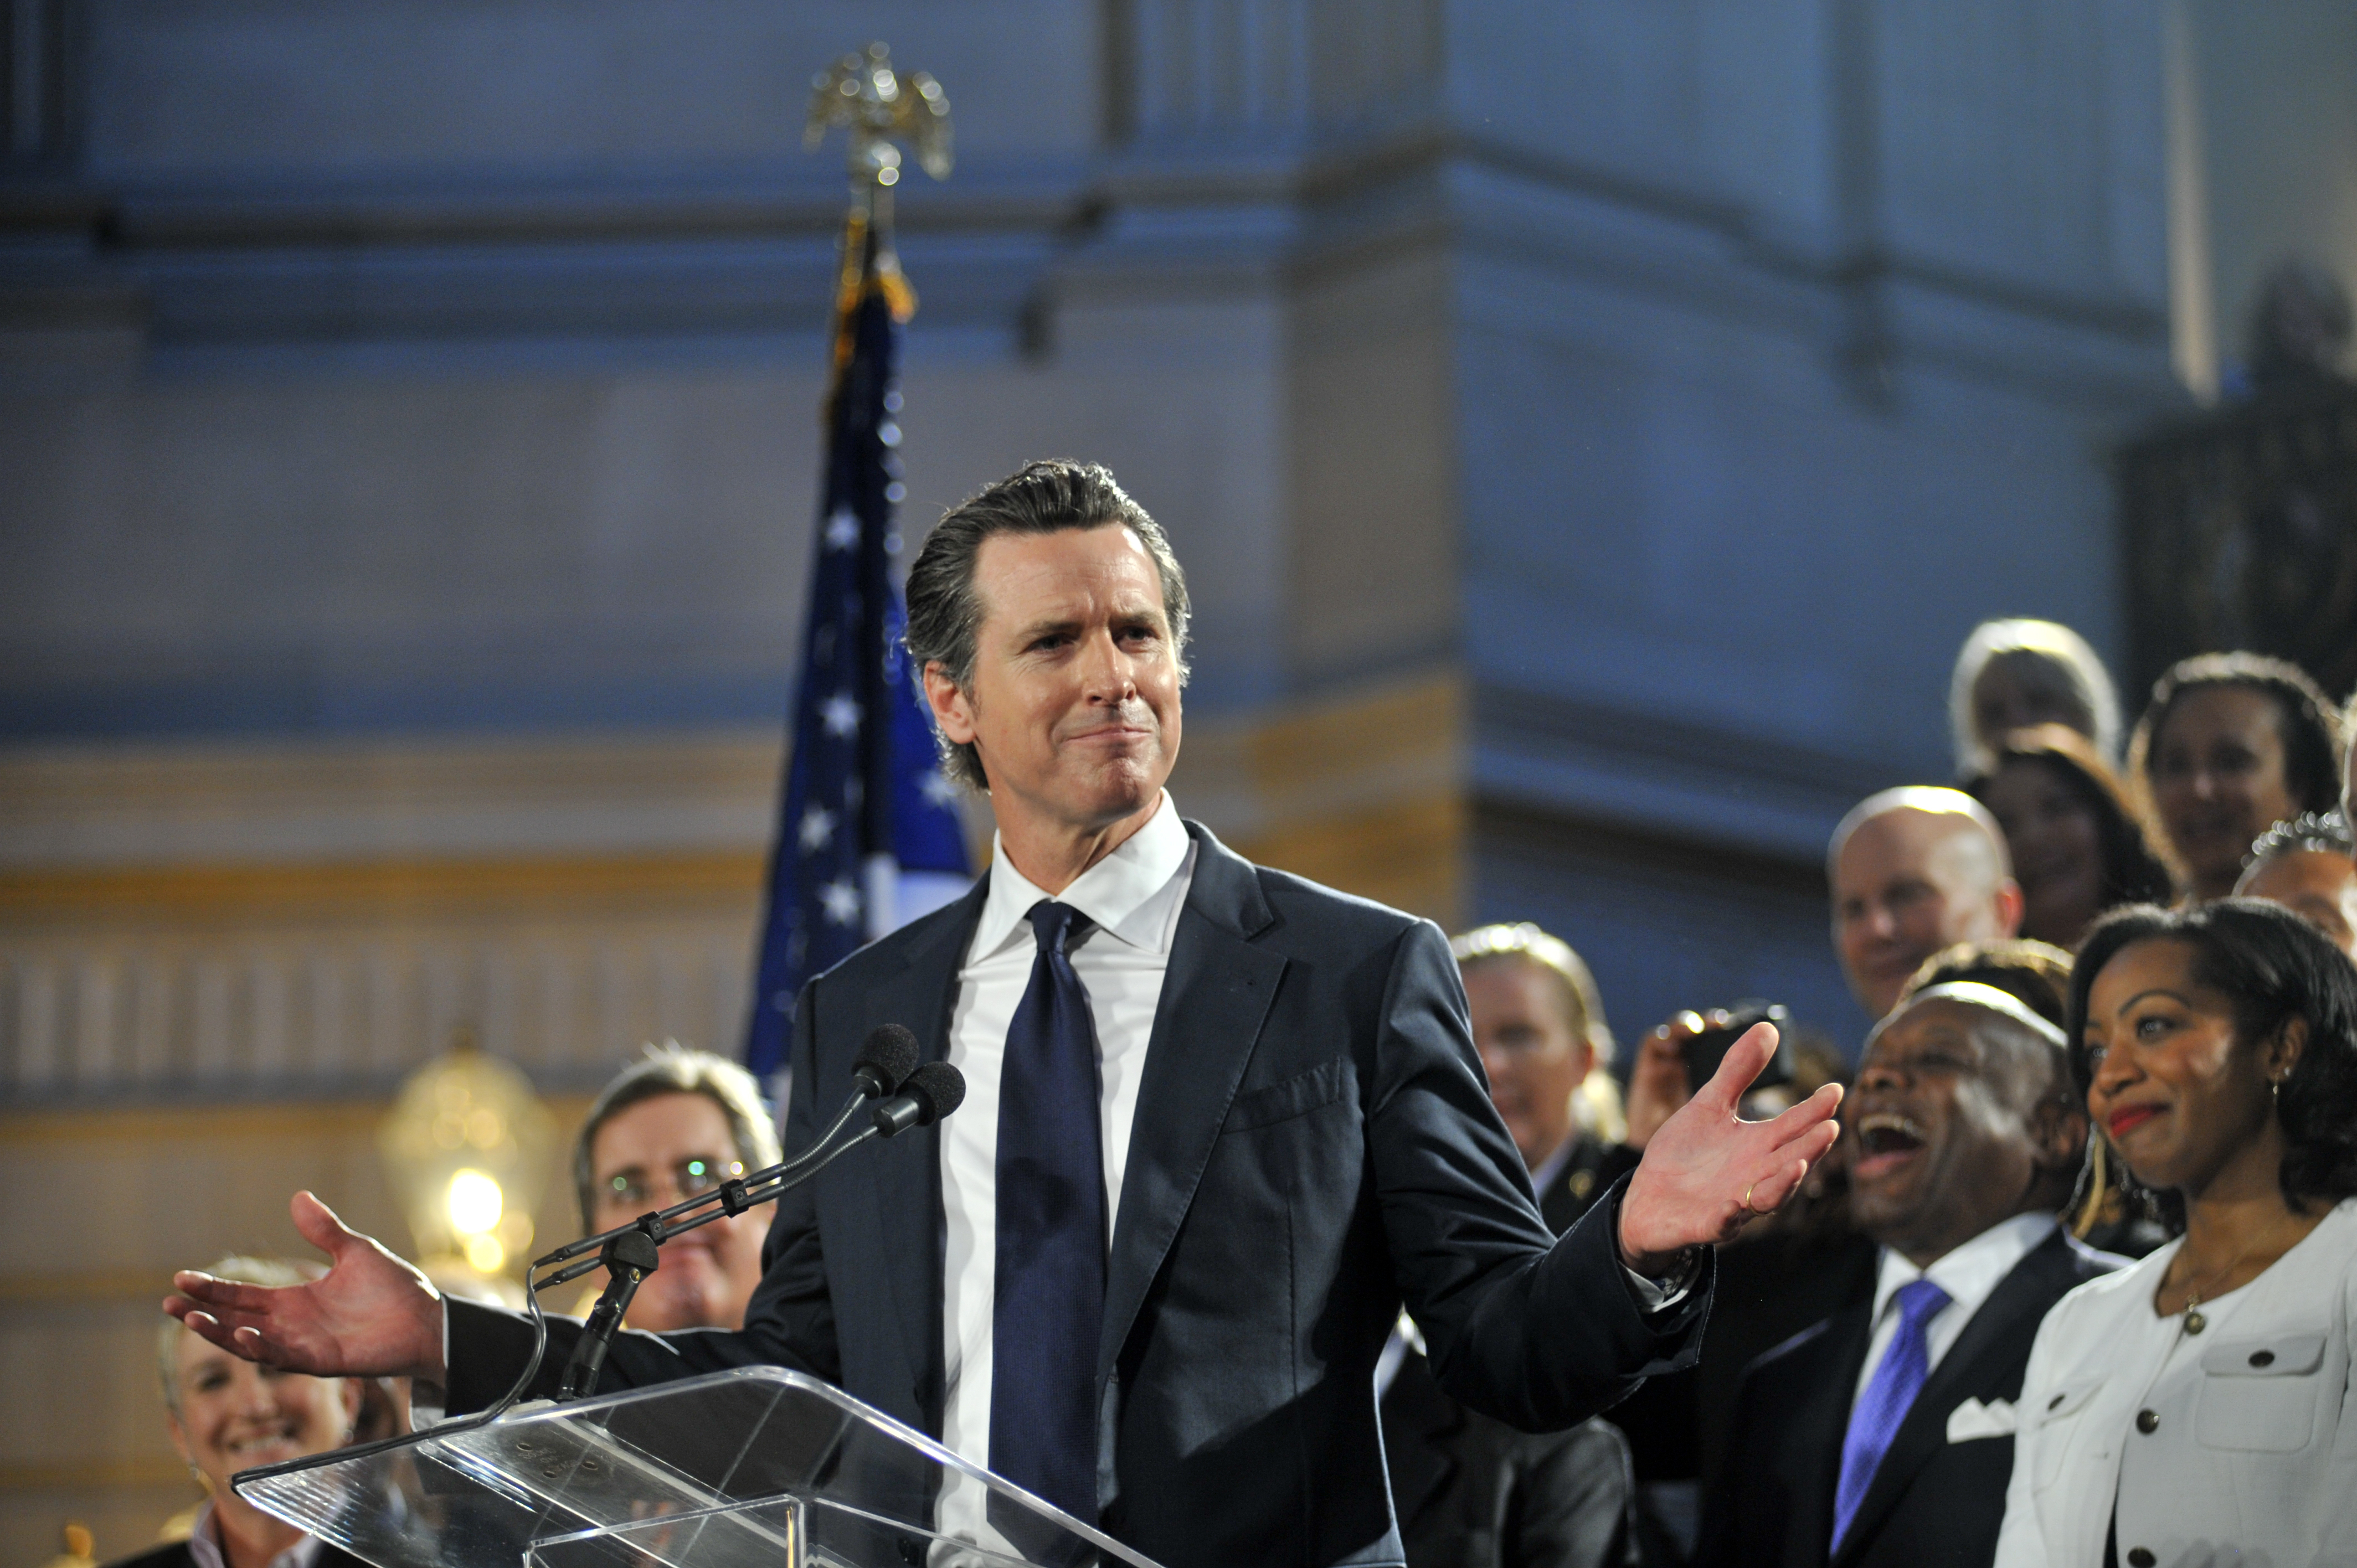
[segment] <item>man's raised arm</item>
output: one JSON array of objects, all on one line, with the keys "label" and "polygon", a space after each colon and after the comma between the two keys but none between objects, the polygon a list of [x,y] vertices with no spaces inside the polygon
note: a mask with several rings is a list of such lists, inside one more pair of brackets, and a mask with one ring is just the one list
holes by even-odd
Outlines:
[{"label": "man's raised arm", "polygon": [[445,1382],[442,1298],[425,1275],[374,1240],[350,1229],[315,1195],[304,1190],[289,1205],[293,1222],[301,1236],[329,1255],[330,1268],[321,1279],[296,1286],[267,1287],[226,1281],[198,1272],[178,1272],[172,1282],[179,1294],[166,1299],[163,1309],[199,1337],[247,1360],[316,1376],[404,1376],[439,1386]]}]

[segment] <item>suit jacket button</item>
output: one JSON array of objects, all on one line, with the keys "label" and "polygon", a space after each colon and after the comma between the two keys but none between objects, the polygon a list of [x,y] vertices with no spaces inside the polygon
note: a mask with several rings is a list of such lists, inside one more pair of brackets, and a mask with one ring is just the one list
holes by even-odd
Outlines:
[{"label": "suit jacket button", "polygon": [[2155,1554],[2149,1550],[2142,1547],[2131,1548],[2126,1554],[2126,1561],[2131,1568],[2154,1568],[2156,1562]]},{"label": "suit jacket button", "polygon": [[2136,1426],[2141,1434],[2149,1434],[2156,1431],[2159,1423],[2159,1419],[2156,1412],[2150,1409],[2146,1409],[2139,1412],[2136,1419]]}]

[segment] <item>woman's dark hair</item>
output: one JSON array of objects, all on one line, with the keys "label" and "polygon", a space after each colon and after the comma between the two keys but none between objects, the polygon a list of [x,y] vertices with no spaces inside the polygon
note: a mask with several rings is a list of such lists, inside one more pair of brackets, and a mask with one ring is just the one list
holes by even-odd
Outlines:
[{"label": "woman's dark hair", "polygon": [[2339,710],[2304,671],[2285,660],[2250,652],[2201,654],[2178,662],[2158,680],[2130,742],[2127,769],[2149,800],[2153,751],[2177,703],[2193,690],[2229,685],[2259,692],[2272,701],[2284,749],[2286,785],[2300,811],[2321,813],[2336,806],[2341,793],[2341,737]]},{"label": "woman's dark hair", "polygon": [[2167,842],[2086,737],[2062,725],[2044,725],[2008,733],[1996,745],[1990,768],[1966,781],[1964,789],[1986,805],[1988,787],[2008,761],[2021,760],[2042,767],[2097,819],[2103,908],[2133,903],[2163,903],[2173,897],[2179,879],[2154,847]]},{"label": "woman's dark hair", "polygon": [[2080,950],[2072,980],[2068,1030],[2072,1072],[2083,1097],[2092,1082],[2085,1045],[2089,993],[2105,964],[2129,947],[2156,940],[2181,941],[2194,949],[2193,980],[2228,997],[2238,1042],[2250,1043],[2272,1038],[2295,1018],[2306,1021],[2309,1036],[2295,1066],[2276,1089],[2276,1106],[2287,1145],[2278,1180],[2285,1197],[2295,1210],[2357,1195],[2357,967],[2307,920],[2278,906],[2254,899],[2229,898],[2178,911],[2137,905],[2114,911],[2096,923]]}]

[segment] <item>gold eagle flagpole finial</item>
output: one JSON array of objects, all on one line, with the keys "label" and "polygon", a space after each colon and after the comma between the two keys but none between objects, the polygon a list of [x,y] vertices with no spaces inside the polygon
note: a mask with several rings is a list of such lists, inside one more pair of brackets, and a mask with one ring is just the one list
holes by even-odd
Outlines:
[{"label": "gold eagle flagpole finial", "polygon": [[[897,317],[905,321],[915,308],[915,295],[900,273],[891,242],[891,191],[900,179],[903,160],[897,141],[908,143],[920,166],[936,180],[946,179],[953,165],[950,104],[939,82],[924,71],[899,73],[892,68],[888,45],[875,41],[862,53],[847,55],[814,77],[804,137],[805,150],[816,150],[831,128],[840,125],[849,130],[847,162],[853,200],[845,229],[837,321],[847,324],[863,288],[871,283],[883,291]],[[849,343],[838,330],[837,364],[848,359]]]}]

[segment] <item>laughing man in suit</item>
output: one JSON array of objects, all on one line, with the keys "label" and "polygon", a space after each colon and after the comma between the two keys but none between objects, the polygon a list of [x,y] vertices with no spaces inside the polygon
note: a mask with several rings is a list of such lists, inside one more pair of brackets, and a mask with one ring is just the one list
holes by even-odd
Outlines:
[{"label": "laughing man in suit", "polygon": [[2062,1294],[2126,1261],[2085,1250],[2058,1228],[2055,1213],[2069,1198],[2087,1133],[2058,1028],[1995,987],[1968,982],[1932,986],[1904,1001],[1869,1036],[1853,1091],[1852,1219],[1882,1248],[1875,1297],[1810,1328],[1751,1364],[1738,1394],[1724,1482],[1707,1502],[1696,1568],[1986,1567],[1993,1559],[2013,1456],[2014,1406],[2040,1322]]},{"label": "laughing man in suit", "polygon": [[[952,510],[929,538],[909,579],[909,637],[952,775],[986,789],[998,832],[990,872],[965,898],[876,942],[809,983],[797,1004],[789,1154],[810,1146],[871,1030],[897,1023],[965,1074],[970,1094],[957,1116],[847,1158],[781,1198],[744,1330],[619,1336],[605,1368],[608,1388],[766,1362],[823,1378],[1168,1565],[1400,1563],[1376,1423],[1374,1366],[1404,1301],[1422,1326],[1446,1391],[1527,1430],[1570,1426],[1694,1354],[1713,1277],[1709,1247],[1785,1199],[1833,1141],[1836,1089],[1765,1122],[1742,1122],[1735,1104],[1774,1046],[1764,1026],[1731,1048],[1725,1069],[1655,1133],[1643,1161],[1557,1241],[1535,1208],[1522,1161],[1486,1093],[1450,950],[1431,924],[1243,861],[1178,811],[1163,789],[1179,748],[1186,584],[1161,531],[1101,467],[1037,462]],[[215,1343],[297,1369],[403,1371],[446,1386],[452,1412],[484,1408],[524,1366],[530,1335],[514,1315],[437,1298],[424,1279],[301,1197],[296,1223],[335,1262],[317,1287],[269,1293],[183,1273],[170,1309]],[[552,1322],[548,1384],[579,1329]]]}]

